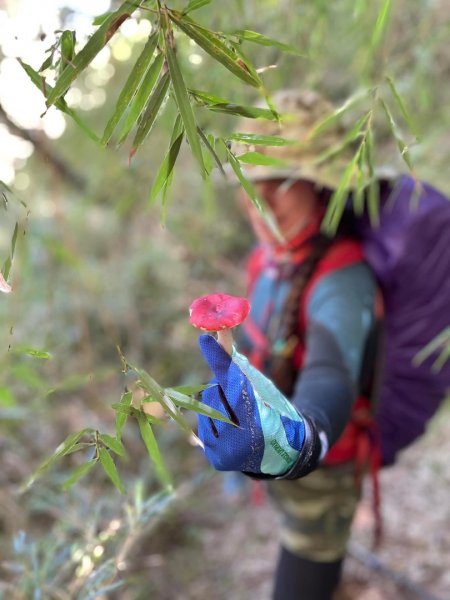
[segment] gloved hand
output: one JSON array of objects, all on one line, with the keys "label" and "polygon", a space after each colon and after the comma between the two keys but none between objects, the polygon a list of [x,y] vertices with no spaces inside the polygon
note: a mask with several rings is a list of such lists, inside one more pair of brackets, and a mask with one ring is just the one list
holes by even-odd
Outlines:
[{"label": "gloved hand", "polygon": [[228,471],[238,471],[276,476],[286,473],[296,462],[305,439],[305,426],[302,418],[295,408],[267,378],[249,363],[247,359],[233,348],[231,357],[211,335],[202,335],[199,339],[200,349],[214,375],[213,380],[209,383],[216,384],[202,392],[202,401],[211,407],[227,414],[239,426],[235,426],[203,416],[199,416],[198,434],[205,446],[205,452],[209,461],[217,470]]}]

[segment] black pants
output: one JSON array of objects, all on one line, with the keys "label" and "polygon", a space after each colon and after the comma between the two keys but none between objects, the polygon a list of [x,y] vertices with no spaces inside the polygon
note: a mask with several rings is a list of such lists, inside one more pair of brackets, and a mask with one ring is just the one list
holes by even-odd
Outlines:
[{"label": "black pants", "polygon": [[343,560],[332,562],[316,562],[301,558],[282,547],[280,553],[276,573],[273,600],[331,600],[340,580]]}]

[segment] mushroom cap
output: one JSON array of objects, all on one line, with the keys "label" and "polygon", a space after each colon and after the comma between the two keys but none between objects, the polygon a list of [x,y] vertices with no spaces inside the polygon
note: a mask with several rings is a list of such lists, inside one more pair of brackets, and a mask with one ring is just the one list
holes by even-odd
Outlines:
[{"label": "mushroom cap", "polygon": [[245,320],[250,310],[250,302],[245,298],[219,293],[211,294],[195,299],[190,306],[190,323],[195,327],[207,331],[218,331],[235,327]]}]

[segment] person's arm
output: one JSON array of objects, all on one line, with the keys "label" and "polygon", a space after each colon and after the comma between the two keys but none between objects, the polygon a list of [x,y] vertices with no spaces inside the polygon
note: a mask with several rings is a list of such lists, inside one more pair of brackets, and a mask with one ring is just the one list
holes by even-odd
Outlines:
[{"label": "person's arm", "polygon": [[269,379],[251,365],[245,357],[234,350],[230,357],[211,335],[200,336],[200,349],[214,375],[211,385],[201,395],[206,406],[227,413],[234,425],[205,416],[199,415],[198,435],[203,442],[208,460],[216,469],[240,471],[260,479],[295,479],[306,475],[318,466],[327,449],[338,437],[349,419],[365,343],[373,318],[373,299],[375,286],[369,271],[362,265],[358,267],[350,267],[321,280],[312,294],[308,307],[308,320],[305,367],[296,386],[293,403],[287,400]]},{"label": "person's arm", "polygon": [[374,324],[374,301],[376,290],[376,284],[373,276],[365,264],[361,263],[334,272],[320,280],[311,295],[306,309],[307,313],[306,352],[304,365],[294,391],[292,401],[301,414],[309,418],[320,435],[322,448],[320,454],[321,459],[328,449],[336,442],[349,420],[353,403],[357,395],[361,368],[366,342]]}]

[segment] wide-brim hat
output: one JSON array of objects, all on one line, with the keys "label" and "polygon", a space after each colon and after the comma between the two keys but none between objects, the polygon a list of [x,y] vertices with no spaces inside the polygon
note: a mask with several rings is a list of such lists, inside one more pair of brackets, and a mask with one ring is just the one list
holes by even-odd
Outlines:
[{"label": "wide-brim hat", "polygon": [[[279,146],[253,145],[236,141],[232,143],[231,150],[237,156],[250,152],[257,152],[277,160],[277,165],[265,165],[240,163],[242,172],[249,181],[256,182],[273,179],[301,179],[313,182],[319,186],[333,189],[337,187],[346,167],[354,156],[352,147],[344,145],[345,129],[337,120],[329,119],[335,112],[333,105],[314,91],[282,90],[274,94],[272,98],[273,103],[280,116],[279,120],[242,118],[237,128],[238,133],[280,137],[288,140],[288,144]],[[226,170],[233,181],[235,176],[231,169]]]}]

